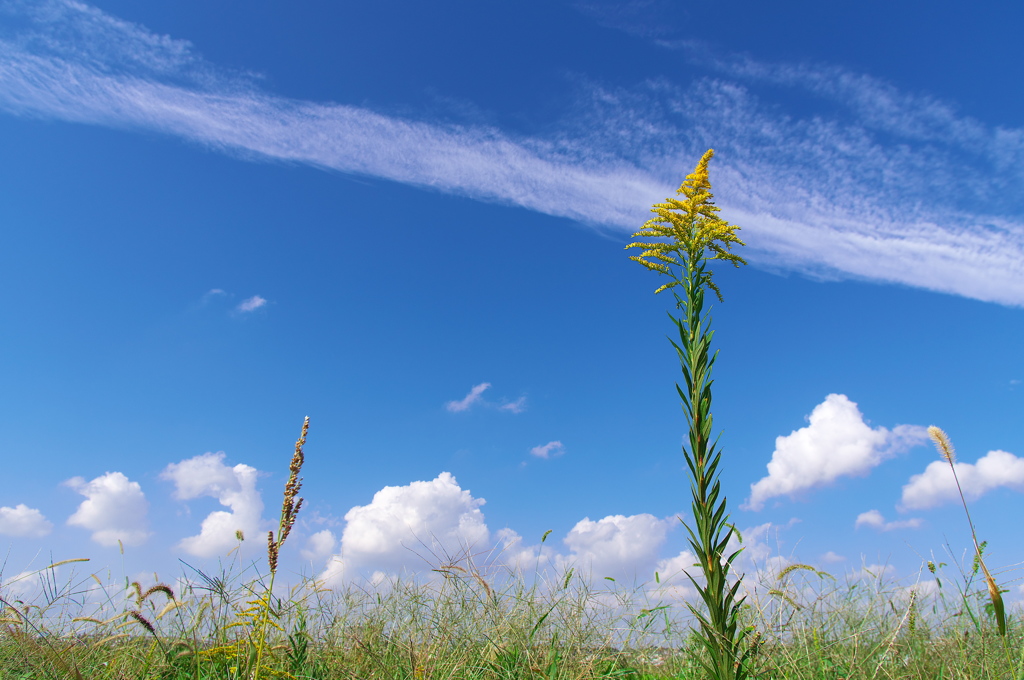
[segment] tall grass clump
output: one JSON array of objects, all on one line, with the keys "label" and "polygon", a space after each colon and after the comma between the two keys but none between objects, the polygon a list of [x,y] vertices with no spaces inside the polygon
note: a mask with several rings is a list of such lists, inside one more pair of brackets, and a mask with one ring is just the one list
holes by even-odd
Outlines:
[{"label": "tall grass clump", "polygon": [[669,314],[677,328],[679,341],[672,341],[680,361],[686,389],[676,385],[689,428],[688,443],[682,448],[691,479],[693,526],[684,522],[702,579],[688,573],[705,607],[689,606],[699,623],[701,641],[705,654],[698,659],[707,673],[718,680],[746,678],[745,662],[750,652],[744,649],[746,630],[739,621],[743,597],[738,595],[741,578],[730,579],[730,569],[739,552],[725,553],[735,531],[726,512],[726,498],[722,496],[718,474],[722,452],[712,440],[711,372],[717,353],[710,350],[713,337],[710,315],[704,311],[704,294],[709,288],[722,300],[721,292],[712,279],[709,261],[723,260],[737,267],[747,262],[731,251],[733,245],[744,245],[735,233],[739,228],[718,217],[708,175],[708,165],[714,150],[707,151],[676,193],[684,199],[669,198],[651,208],[655,215],[632,237],[646,239],[629,244],[626,248],[643,248],[642,254],[629,257],[647,268],[671,279],[654,292],[673,290],[679,317]]}]

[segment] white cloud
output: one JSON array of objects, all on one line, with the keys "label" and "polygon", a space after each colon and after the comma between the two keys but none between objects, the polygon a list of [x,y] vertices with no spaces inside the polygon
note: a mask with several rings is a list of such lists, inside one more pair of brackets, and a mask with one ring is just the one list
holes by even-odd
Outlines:
[{"label": "white cloud", "polygon": [[266,305],[267,300],[257,294],[241,302],[236,308],[238,312],[245,313],[253,311]]},{"label": "white cloud", "polygon": [[32,602],[43,592],[43,572],[37,571],[23,571],[0,581],[0,593],[9,601],[20,600],[24,602]]},{"label": "white cloud", "polygon": [[139,484],[131,481],[121,472],[109,472],[88,482],[78,476],[63,483],[87,498],[67,520],[68,525],[84,527],[92,532],[92,540],[103,546],[117,546],[119,541],[126,545],[140,545],[148,538],[147,522],[148,504]]},{"label": "white cloud", "polygon": [[541,445],[531,448],[530,453],[532,455],[539,458],[546,459],[563,455],[565,452],[565,448],[561,441],[552,441],[544,445]]},{"label": "white cloud", "polygon": [[[505,567],[525,572],[553,570],[560,574],[573,567],[581,577],[653,581],[654,572],[659,570],[664,596],[685,597],[692,593],[677,573],[693,560],[687,551],[663,560],[659,555],[669,531],[679,524],[676,516],[661,519],[649,514],[607,516],[595,521],[584,517],[565,535],[561,552],[553,539],[528,545],[516,531],[505,527],[491,535],[481,508],[486,501],[461,488],[455,478],[446,471],[430,481],[416,481],[404,486],[388,486],[378,491],[368,505],[353,507],[345,516],[346,524],[338,544],[332,532],[323,531],[310,537],[302,554],[305,559],[319,560],[335,549],[319,579],[331,587],[360,578],[383,579],[406,573],[423,573],[451,561],[458,563],[468,558],[479,567]],[[750,530],[760,536],[759,529]]]},{"label": "white cloud", "polygon": [[868,526],[884,532],[900,529],[914,529],[919,528],[922,524],[922,520],[918,518],[886,522],[884,516],[877,510],[873,509],[859,514],[855,522],[855,528],[859,528],[862,526]]},{"label": "white cloud", "polygon": [[887,458],[926,440],[926,431],[923,427],[902,425],[890,431],[883,427],[871,428],[866,424],[856,404],[842,394],[829,394],[824,402],[815,407],[808,419],[808,426],[776,439],[776,447],[768,466],[768,475],[751,486],[751,495],[744,508],[760,510],[768,499],[798,492],[828,484],[843,476],[863,476]]},{"label": "white cloud", "polygon": [[697,594],[692,582],[687,574],[699,575],[700,571],[695,555],[687,549],[672,557],[658,560],[654,567],[654,571],[657,575],[657,580],[651,575],[645,589],[649,597],[680,602],[693,599]]},{"label": "white cloud", "polygon": [[669,531],[679,521],[674,517],[660,519],[652,515],[644,513],[630,516],[612,515],[595,521],[585,518],[577,523],[563,541],[570,550],[570,554],[564,558],[566,563],[571,563],[598,578],[609,576],[615,578],[637,578],[644,582],[652,577],[659,550],[664,543]]},{"label": "white cloud", "polygon": [[467,550],[489,549],[489,532],[480,508],[485,502],[459,486],[454,476],[443,471],[432,481],[415,481],[405,486],[388,486],[375,493],[370,505],[353,507],[345,516],[346,525],[341,538],[341,551],[321,577],[329,583],[335,584],[354,575],[374,570],[396,573],[405,569],[416,570],[437,566],[447,560],[464,556]]},{"label": "white cloud", "polygon": [[896,570],[895,565],[889,564],[863,564],[860,570],[851,570],[850,575],[853,579],[864,580],[871,579],[883,582],[895,576]]},{"label": "white cloud", "polygon": [[0,534],[16,537],[31,537],[36,538],[44,536],[50,533],[53,526],[38,509],[31,508],[22,503],[12,508],[5,506],[0,508]]},{"label": "white cloud", "polygon": [[485,382],[474,386],[466,396],[462,399],[447,402],[446,407],[449,412],[461,412],[466,410],[479,400],[484,391],[491,387],[490,383]]},{"label": "white cloud", "polygon": [[660,580],[664,582],[681,577],[688,582],[690,581],[685,575],[686,572],[696,574],[700,572],[700,568],[695,555],[689,550],[685,550],[673,557],[661,559],[657,561],[655,570]]},{"label": "white cloud", "polygon": [[483,399],[483,393],[491,387],[491,383],[485,382],[474,386],[466,396],[460,400],[454,400],[446,403],[446,409],[451,412],[462,412],[467,410],[476,404],[486,405],[488,407],[517,414],[522,413],[526,407],[526,397],[521,397],[513,402],[507,402],[499,404],[494,404]]},{"label": "white cloud", "polygon": [[[719,77],[699,78],[682,87],[660,79],[617,91],[592,87],[560,132],[534,139],[476,125],[443,125],[386,116],[364,108],[285,99],[259,90],[253,81],[224,75],[194,54],[189,43],[153,33],[78,2],[51,0],[12,8],[25,19],[14,36],[0,41],[0,110],[16,115],[158,131],[249,157],[294,161],[518,206],[605,227],[634,231],[650,204],[670,194],[712,139],[720,156],[714,171],[717,192],[730,220],[743,225],[751,262],[824,276],[894,282],[1006,304],[1024,305],[1024,224],[1020,219],[1024,180],[1024,129],[982,124],[929,97],[907,94],[877,79],[830,66],[765,64],[748,59],[711,59]],[[795,89],[810,112],[787,110],[788,96],[772,101],[773,89]],[[755,96],[745,84],[750,81],[761,94]]]},{"label": "white cloud", "polygon": [[225,456],[224,452],[213,453],[209,452],[168,466],[161,474],[162,479],[172,481],[175,485],[174,497],[180,500],[189,500],[201,497],[212,497],[231,511],[213,511],[203,520],[199,535],[184,538],[177,546],[189,554],[201,557],[209,557],[226,554],[238,545],[236,531],[241,530],[248,542],[263,544],[259,530],[263,505],[260,495],[256,488],[257,469],[241,463],[230,468],[223,463]]},{"label": "white cloud", "polygon": [[[607,516],[595,521],[585,518],[577,523],[562,540],[567,552],[556,551],[553,540],[531,545],[526,544],[517,532],[506,528],[495,533],[498,540],[497,561],[513,569],[544,571],[551,567],[559,575],[572,567],[581,578],[597,580],[609,577],[619,580],[646,582],[662,596],[677,598],[688,596],[691,592],[687,580],[679,572],[693,563],[693,557],[687,550],[673,557],[658,558],[669,532],[679,524],[675,516],[661,519],[649,514],[640,514],[630,516],[616,515]],[[655,571],[659,574],[661,585],[654,583]]]},{"label": "white cloud", "polygon": [[[1002,450],[995,450],[989,452],[974,464],[959,462],[954,463],[961,488],[967,501],[976,500],[988,492],[1001,486],[1024,493],[1024,459]],[[942,460],[930,463],[922,474],[913,475],[902,491],[901,507],[908,509],[925,509],[952,502],[960,503],[960,498],[949,462]]]},{"label": "white cloud", "polygon": [[328,558],[334,550],[337,544],[337,538],[332,531],[326,529],[315,533],[308,538],[306,542],[306,547],[300,551],[301,558],[314,563],[322,562]]},{"label": "white cloud", "polygon": [[510,528],[504,528],[497,531],[495,535],[497,540],[497,561],[515,570],[523,572],[530,570],[540,571],[560,559],[551,544],[545,544],[527,545],[519,534]]},{"label": "white cloud", "polygon": [[516,414],[522,413],[526,407],[526,397],[521,397],[515,401],[503,404],[498,408],[501,410],[506,410]]},{"label": "white cloud", "polygon": [[827,564],[832,564],[845,561],[846,557],[838,554],[833,551],[829,551],[821,556],[821,561]]}]

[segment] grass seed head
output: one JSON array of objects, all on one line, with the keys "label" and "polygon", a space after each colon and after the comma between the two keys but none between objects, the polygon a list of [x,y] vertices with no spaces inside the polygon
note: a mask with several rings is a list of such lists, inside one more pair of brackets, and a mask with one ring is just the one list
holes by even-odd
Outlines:
[{"label": "grass seed head", "polygon": [[955,451],[950,440],[944,431],[936,426],[929,426],[927,430],[929,436],[934,442],[941,456],[951,464],[955,463]]},{"label": "grass seed head", "polygon": [[129,616],[141,625],[154,636],[158,634],[154,626],[140,611],[132,609],[128,613]]}]

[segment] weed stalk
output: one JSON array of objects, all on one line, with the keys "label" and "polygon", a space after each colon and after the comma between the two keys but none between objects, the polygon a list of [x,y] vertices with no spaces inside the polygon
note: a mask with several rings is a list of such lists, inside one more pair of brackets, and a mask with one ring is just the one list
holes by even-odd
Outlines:
[{"label": "weed stalk", "polygon": [[271,625],[280,629],[274,620],[273,591],[277,570],[280,549],[288,537],[303,503],[303,498],[296,498],[302,485],[302,480],[299,476],[304,460],[303,447],[305,443],[309,425],[308,415],[304,420],[300,436],[296,442],[289,468],[290,472],[285,488],[277,532],[268,532],[268,547],[267,552],[270,575],[265,594],[254,603],[253,620],[254,627],[258,630],[255,648],[255,663],[250,677],[254,680],[258,680],[266,648],[268,629]]},{"label": "weed stalk", "polygon": [[724,260],[738,267],[746,261],[730,251],[734,244],[744,245],[735,233],[739,228],[718,217],[707,169],[714,150],[708,150],[677,192],[684,200],[669,198],[651,208],[655,215],[632,237],[657,240],[632,242],[628,248],[643,248],[642,254],[629,257],[647,268],[671,279],[654,293],[679,287],[683,294],[674,291],[679,317],[670,315],[678,330],[679,342],[670,339],[680,362],[686,388],[676,385],[689,428],[687,444],[682,448],[691,479],[693,526],[684,522],[703,580],[688,575],[700,595],[706,610],[689,605],[700,625],[699,641],[707,656],[697,659],[709,676],[718,680],[740,680],[748,675],[744,664],[750,652],[742,647],[747,630],[740,626],[739,615],[744,598],[737,595],[741,577],[730,583],[730,570],[739,550],[727,555],[726,550],[735,530],[728,522],[726,498],[722,496],[718,472],[722,453],[712,439],[711,372],[718,351],[711,352],[713,334],[710,315],[704,311],[705,289],[711,289],[721,301],[722,297],[707,264],[712,260]]}]

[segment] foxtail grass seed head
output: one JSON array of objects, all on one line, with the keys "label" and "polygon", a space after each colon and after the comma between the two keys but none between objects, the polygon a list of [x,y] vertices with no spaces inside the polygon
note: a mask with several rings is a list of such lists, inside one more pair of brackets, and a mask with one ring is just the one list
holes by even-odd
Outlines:
[{"label": "foxtail grass seed head", "polygon": [[153,635],[158,635],[154,626],[140,611],[132,609],[128,613],[128,615],[142,626]]},{"label": "foxtail grass seed head", "polygon": [[934,442],[941,456],[951,464],[955,462],[955,451],[951,442],[945,432],[936,426],[928,426],[927,431],[929,436]]},{"label": "foxtail grass seed head", "polygon": [[165,584],[158,583],[152,586],[141,595],[141,599],[144,601],[154,594],[159,592],[164,594],[168,600],[174,600],[175,596],[172,589]]}]

